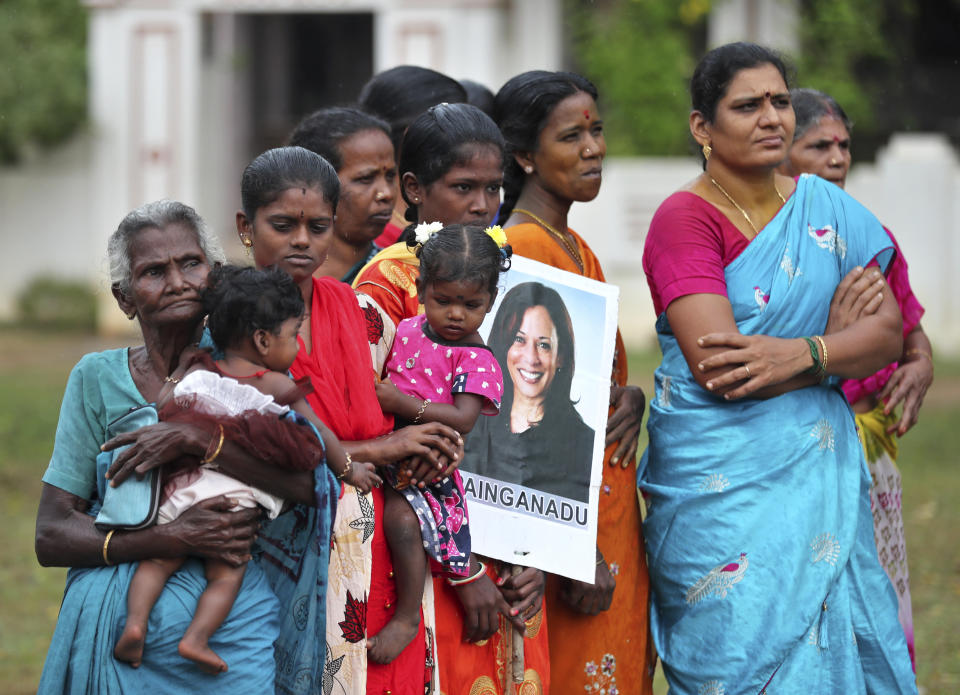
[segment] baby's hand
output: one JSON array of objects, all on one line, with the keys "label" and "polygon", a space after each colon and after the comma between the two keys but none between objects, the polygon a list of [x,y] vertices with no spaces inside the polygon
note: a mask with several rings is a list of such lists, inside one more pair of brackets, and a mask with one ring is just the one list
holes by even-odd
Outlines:
[{"label": "baby's hand", "polygon": [[343,479],[347,483],[358,489],[362,493],[367,494],[372,487],[379,487],[382,483],[382,479],[376,474],[374,465],[369,462],[359,462],[355,461],[351,463],[350,469]]},{"label": "baby's hand", "polygon": [[392,413],[396,413],[397,403],[398,399],[403,396],[402,392],[387,378],[376,384],[376,395],[383,411]]}]

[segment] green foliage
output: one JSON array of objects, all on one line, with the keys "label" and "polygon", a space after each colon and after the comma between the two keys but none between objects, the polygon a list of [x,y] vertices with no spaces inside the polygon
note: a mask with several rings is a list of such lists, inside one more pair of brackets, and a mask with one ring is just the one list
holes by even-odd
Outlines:
[{"label": "green foliage", "polygon": [[884,33],[884,23],[889,11],[887,3],[876,0],[807,0],[802,4],[800,26],[801,54],[797,59],[798,77],[796,86],[813,87],[833,96],[859,128],[869,130],[875,122],[875,85],[871,83],[870,76],[883,75],[889,69],[893,54],[891,44]]},{"label": "green foliage", "polygon": [[673,155],[689,153],[687,119],[689,111],[688,82],[695,65],[693,37],[709,9],[709,0],[684,0],[676,2],[657,0],[619,0],[607,3],[571,4],[568,15],[578,66],[598,87],[610,155]]},{"label": "green foliage", "polygon": [[67,281],[52,277],[37,277],[22,290],[17,299],[19,318],[22,325],[35,328],[57,330],[76,330],[93,331],[96,326],[96,296],[87,284],[81,282]]},{"label": "green foliage", "polygon": [[[689,153],[687,118],[689,112],[688,81],[705,47],[705,28],[713,0],[567,0],[568,31],[573,43],[573,63],[599,87],[610,153],[620,155],[673,155]],[[915,126],[917,98],[910,98],[911,66],[917,65],[915,38],[919,0],[796,0],[799,11],[799,55],[792,57],[798,73],[795,85],[814,87],[834,96],[857,125],[858,152],[873,152],[892,131]]]},{"label": "green foliage", "polygon": [[87,92],[86,67],[86,14],[78,0],[1,0],[0,5],[0,163],[16,162],[27,144],[46,146],[57,144],[71,135],[85,121]]}]

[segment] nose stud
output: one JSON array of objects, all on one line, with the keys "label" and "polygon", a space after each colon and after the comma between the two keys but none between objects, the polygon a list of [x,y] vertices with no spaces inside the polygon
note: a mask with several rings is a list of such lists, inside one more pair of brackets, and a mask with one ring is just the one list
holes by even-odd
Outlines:
[{"label": "nose stud", "polygon": [[835,158],[831,158],[830,163],[831,166],[835,166],[837,165],[837,161]]},{"label": "nose stud", "polygon": [[379,202],[379,201],[383,200],[386,196],[385,195],[382,191],[378,191],[375,195],[375,201]]}]

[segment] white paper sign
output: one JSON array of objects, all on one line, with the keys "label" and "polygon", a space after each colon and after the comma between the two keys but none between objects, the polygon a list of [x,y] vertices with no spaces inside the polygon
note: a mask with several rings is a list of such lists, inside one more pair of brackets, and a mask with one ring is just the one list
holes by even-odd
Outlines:
[{"label": "white paper sign", "polygon": [[481,416],[466,440],[466,456],[461,467],[470,517],[472,549],[479,554],[588,582],[594,581],[598,508],[611,373],[616,339],[619,292],[618,288],[515,255],[511,269],[501,277],[499,297],[479,331],[502,367],[505,394],[499,416]]}]

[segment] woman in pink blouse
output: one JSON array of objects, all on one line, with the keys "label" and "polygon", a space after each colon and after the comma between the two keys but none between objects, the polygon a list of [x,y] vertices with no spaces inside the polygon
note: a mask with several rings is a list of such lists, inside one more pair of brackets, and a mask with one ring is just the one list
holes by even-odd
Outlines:
[{"label": "woman in pink blouse", "polygon": [[[898,449],[897,437],[902,437],[917,421],[919,409],[933,378],[932,347],[919,322],[925,310],[911,291],[906,262],[892,233],[886,229],[898,253],[886,277],[903,317],[903,352],[897,360],[864,379],[853,379],[843,382],[842,387],[855,413],[858,428],[872,476],[871,497],[875,536],[879,557],[898,595],[900,621],[904,629],[912,661],[915,667],[913,627],[901,502],[902,492],[901,477],[895,462]],[[839,104],[830,96],[812,89],[795,89],[790,92],[797,120],[794,139],[780,172],[794,177],[804,173],[813,173],[844,188],[851,162],[850,147],[852,124]],[[894,411],[901,403],[902,409],[899,415]]]}]

